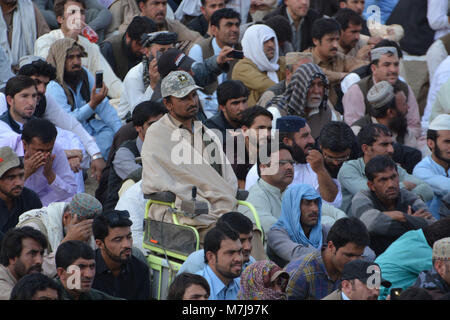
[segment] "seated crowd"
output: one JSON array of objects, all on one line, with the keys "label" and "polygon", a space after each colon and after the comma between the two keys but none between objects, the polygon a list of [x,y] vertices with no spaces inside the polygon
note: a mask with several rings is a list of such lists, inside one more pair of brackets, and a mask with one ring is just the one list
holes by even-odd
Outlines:
[{"label": "seated crowd", "polygon": [[[355,0],[109,0],[0,0],[0,300],[317,300],[450,299],[450,15],[448,0],[434,0],[411,13],[416,21],[429,20],[429,25],[410,26],[403,13],[407,0],[392,1],[397,5],[380,4],[381,21],[374,27],[367,12],[373,1]],[[169,239],[170,246],[189,248],[178,260],[177,274],[159,296],[154,294],[158,279],[148,261],[149,243],[163,245],[147,235],[153,223],[162,227],[180,225],[196,234],[196,240]],[[405,72],[406,54],[426,56],[428,72],[420,92],[414,92],[415,80]]]}]

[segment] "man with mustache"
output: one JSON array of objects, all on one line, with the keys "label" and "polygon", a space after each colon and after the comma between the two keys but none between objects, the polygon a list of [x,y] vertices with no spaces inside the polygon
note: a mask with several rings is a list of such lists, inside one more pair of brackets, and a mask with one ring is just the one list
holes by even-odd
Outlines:
[{"label": "man with mustache", "polygon": [[388,281],[384,280],[381,276],[380,265],[361,260],[354,260],[345,264],[341,276],[341,283],[338,289],[333,292],[321,300],[377,300],[380,292],[380,285],[389,288],[392,284]]},{"label": "man with mustache", "polygon": [[313,23],[312,34],[313,46],[303,52],[311,52],[313,55],[313,60],[324,72],[330,83],[330,88],[329,99],[333,106],[337,104],[337,94],[335,90],[335,86],[340,84],[340,82],[349,72],[366,64],[366,62],[342,53],[338,51],[341,29],[339,22],[331,18],[320,18]]},{"label": "man with mustache", "polygon": [[364,170],[369,190],[362,190],[355,194],[352,200],[352,209],[350,215],[359,218],[366,226],[370,234],[371,241],[370,246],[377,256],[386,250],[391,243],[408,231],[425,227],[436,221],[429,211],[425,203],[415,194],[399,186],[399,174],[397,171],[397,166],[389,156],[385,155],[379,155],[367,162]]},{"label": "man with mustache", "polygon": [[[338,179],[342,188],[342,202],[341,209],[349,215],[352,211],[352,199],[357,192],[361,190],[368,190],[367,181],[364,170],[367,162],[376,156],[381,155],[392,157],[394,153],[392,132],[382,124],[372,123],[362,127],[357,137],[358,144],[362,151],[362,156],[355,160],[346,161],[342,166],[338,174]],[[397,164],[397,170],[400,182],[400,187],[411,191],[422,198],[426,202],[433,200],[433,190],[427,183],[407,173],[408,172]]]},{"label": "man with mustache", "polygon": [[420,150],[425,147],[424,143],[419,143],[409,128],[406,117],[408,110],[406,103],[406,98],[403,92],[398,85],[392,86],[388,81],[382,81],[375,84],[369,91],[367,97],[370,107],[369,113],[354,123],[352,125],[352,129],[356,136],[363,126],[370,123],[379,123],[385,125],[393,134],[394,139],[399,143]]},{"label": "man with mustache", "polygon": [[[239,27],[241,22],[239,13],[230,8],[224,8],[213,12],[211,19],[211,31],[212,37],[202,40],[193,45],[189,52],[189,56],[197,62],[201,62],[214,55],[219,55],[222,50],[225,46],[233,48],[236,50],[242,50],[242,49],[239,43]],[[207,111],[207,115],[216,115],[219,106],[217,103],[217,89],[219,85],[228,79],[231,79],[231,74],[234,66],[237,60],[234,60],[230,65],[228,72],[218,76],[216,80],[206,86],[203,91],[199,91],[199,97],[205,111]]]},{"label": "man with mustache", "polygon": [[0,148],[0,241],[2,240],[5,232],[14,227],[17,223],[21,214],[29,210],[41,208],[42,204],[37,194],[24,186],[25,179],[24,176],[24,166],[15,152],[9,147],[5,146]]},{"label": "man with mustache", "polygon": [[207,263],[203,269],[196,273],[206,279],[211,289],[209,300],[237,300],[237,294],[240,288],[240,276],[242,271],[243,255],[242,245],[239,239],[239,234],[235,231],[226,223],[219,223],[207,233],[205,237],[204,250],[204,258]]},{"label": "man with mustache", "polygon": [[149,300],[150,296],[150,288],[149,267],[143,262],[136,257],[132,255],[132,234],[130,228],[132,221],[130,220],[128,211],[110,210],[112,211],[105,211],[100,215],[95,218],[92,227],[95,240],[98,248],[95,252],[96,269],[94,281],[92,285],[93,288],[104,292],[113,296],[129,300]]},{"label": "man with mustache", "polygon": [[0,265],[0,300],[9,300],[12,289],[20,279],[28,274],[36,273],[40,273],[42,269],[44,251],[47,247],[47,242],[44,235],[40,232],[29,227],[11,229],[6,233],[2,243]]},{"label": "man with mustache", "polygon": [[126,31],[110,37],[103,41],[100,45],[100,49],[102,54],[108,62],[117,76],[123,81],[128,71],[142,61],[142,57],[144,50],[141,44],[141,38],[143,34],[152,32],[157,29],[152,20],[146,17],[136,16],[131,22]]},{"label": "man with mustache", "polygon": [[106,97],[108,90],[104,82],[102,88],[96,88],[93,75],[86,68],[82,67],[82,58],[87,56],[86,50],[74,40],[69,38],[64,38],[54,42],[49,51],[47,61],[56,68],[56,79],[50,82],[47,87],[48,94],[52,96],[65,111],[71,114],[81,123],[88,133],[94,137],[99,148],[103,159],[107,159],[114,135],[122,125],[116,111],[111,105]]},{"label": "man with mustache", "polygon": [[407,99],[407,105],[408,111],[406,115],[408,127],[418,140],[422,134],[419,111],[417,102],[411,87],[406,83],[399,79],[399,58],[397,49],[394,47],[381,46],[381,41],[377,47],[371,51],[371,62],[370,64],[371,74],[360,80],[356,83],[350,86],[343,96],[342,100],[344,111],[344,120],[348,125],[352,125],[356,121],[368,114],[370,109],[370,105],[367,99],[367,94],[374,84],[383,81],[387,81],[392,85],[398,85],[405,95]]},{"label": "man with mustache", "polygon": [[426,157],[414,167],[413,175],[429,184],[433,189],[435,197],[430,205],[429,203],[430,210],[436,218],[440,218],[437,214],[442,204],[442,198],[449,194],[450,190],[450,179],[449,175],[450,167],[450,114],[441,114],[432,121],[427,132],[427,144],[433,154]]},{"label": "man with mustache", "polygon": [[65,202],[54,202],[47,206],[39,209],[27,211],[20,216],[17,227],[29,226],[41,232],[46,236],[48,245],[47,251],[44,256],[43,273],[52,278],[56,276],[56,268],[54,259],[56,251],[60,244],[66,241],[73,240],[77,240],[86,242],[93,248],[95,248],[95,243],[92,234],[92,228],[93,218],[102,212],[102,206],[100,202],[91,195],[84,193],[80,193],[75,195],[69,203]]},{"label": "man with mustache", "polygon": [[95,254],[93,249],[83,241],[71,240],[61,244],[58,248],[55,256],[58,278],[57,282],[63,286],[63,291],[62,300],[121,300],[123,299],[113,297],[101,291],[91,288],[95,277],[96,269]]}]

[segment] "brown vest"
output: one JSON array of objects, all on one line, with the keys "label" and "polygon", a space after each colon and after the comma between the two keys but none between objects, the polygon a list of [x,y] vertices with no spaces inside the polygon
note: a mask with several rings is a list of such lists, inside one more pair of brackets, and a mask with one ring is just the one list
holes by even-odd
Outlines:
[{"label": "brown vest", "polygon": [[446,35],[440,38],[440,39],[443,43],[448,54],[450,55],[450,33],[447,33]]},{"label": "brown vest", "polygon": [[[202,51],[203,60],[205,60],[210,57],[214,55],[215,55],[214,50],[212,43],[213,37],[208,37],[210,38],[203,39],[197,42],[197,44],[201,47]],[[211,95],[216,91],[218,86],[218,83],[217,78],[215,81],[204,87],[204,90],[202,90],[205,94]],[[231,79],[233,69],[238,60],[236,59],[228,63],[230,64],[230,68],[227,74],[227,80]],[[235,49],[237,50],[241,50],[241,46],[236,44]]]},{"label": "brown vest", "polygon": [[[370,75],[360,80],[357,84],[361,90],[364,97],[365,107],[365,114],[369,114],[370,107],[369,109],[370,104],[367,98],[367,94],[370,89],[374,84],[372,75]],[[399,79],[398,78],[397,83],[396,83],[405,94],[406,98],[408,99],[409,93],[409,89],[407,84]]]},{"label": "brown vest", "polygon": [[106,40],[111,43],[112,49],[114,54],[114,58],[115,66],[116,70],[114,70],[116,75],[123,81],[130,68],[128,59],[122,45],[122,39],[125,33],[120,33]]}]

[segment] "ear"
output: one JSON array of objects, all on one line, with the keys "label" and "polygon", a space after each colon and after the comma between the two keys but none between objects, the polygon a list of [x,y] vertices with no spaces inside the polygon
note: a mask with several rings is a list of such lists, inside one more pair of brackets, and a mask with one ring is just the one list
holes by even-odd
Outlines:
[{"label": "ear", "polygon": [[211,28],[212,37],[213,35],[215,38],[218,32],[218,30],[217,26],[210,24]]},{"label": "ear", "polygon": [[328,246],[326,247],[334,253],[335,251],[336,250],[334,245],[332,241],[328,241],[327,245]]},{"label": "ear", "polygon": [[351,286],[352,288],[351,282],[347,280],[342,280],[341,284],[342,286],[342,291],[346,290],[344,291],[348,292],[351,291]]},{"label": "ear", "polygon": [[225,106],[221,105],[219,105],[219,110],[223,112],[225,112],[226,108],[225,110]]},{"label": "ear", "polygon": [[377,66],[375,64],[371,64],[370,67],[373,74],[376,70]]},{"label": "ear", "polygon": [[347,7],[345,2],[339,2],[340,8],[346,8]]},{"label": "ear", "polygon": [[19,258],[20,257],[16,257],[12,258],[9,258],[9,265],[14,266]]},{"label": "ear", "polygon": [[6,95],[6,98],[8,105],[12,106],[13,104],[13,97],[12,97],[8,95],[7,97]]},{"label": "ear", "polygon": [[103,241],[102,241],[99,239],[95,239],[96,246],[101,249],[103,249],[104,245]]},{"label": "ear", "polygon": [[67,280],[66,279],[66,270],[64,268],[60,267],[58,267],[57,270],[57,274],[59,278],[63,281]]},{"label": "ear", "polygon": [[139,8],[142,13],[143,9],[144,7],[145,9],[146,2],[139,2]]},{"label": "ear", "polygon": [[63,222],[63,226],[65,226],[69,224],[71,219],[71,215],[69,211],[68,213],[67,211],[63,213],[63,217],[62,218]]},{"label": "ear", "polygon": [[208,265],[211,261],[215,261],[215,255],[212,251],[208,251],[206,252],[206,256],[208,263]]},{"label": "ear", "polygon": [[64,20],[63,16],[59,16],[57,17],[56,18],[58,23],[61,25],[63,24]]},{"label": "ear", "polygon": [[368,180],[367,183],[367,185],[371,191],[375,192],[374,184],[373,182]]},{"label": "ear", "polygon": [[206,12],[204,7],[202,5],[200,8],[202,14],[205,16],[205,12]]},{"label": "ear", "polygon": [[293,140],[287,137],[284,137],[282,141],[283,143],[283,144],[287,145],[291,147],[293,146]]},{"label": "ear", "polygon": [[386,113],[387,117],[392,118],[398,117],[397,116],[397,112],[396,110],[392,108],[388,108]]},{"label": "ear", "polygon": [[370,146],[366,144],[362,144],[361,147],[362,151],[364,154],[367,153],[368,150]]},{"label": "ear", "polygon": [[431,151],[435,148],[435,141],[434,141],[431,139],[427,139],[427,145]]},{"label": "ear", "polygon": [[315,38],[312,39],[312,40],[315,47],[321,46],[320,45],[320,40]]}]

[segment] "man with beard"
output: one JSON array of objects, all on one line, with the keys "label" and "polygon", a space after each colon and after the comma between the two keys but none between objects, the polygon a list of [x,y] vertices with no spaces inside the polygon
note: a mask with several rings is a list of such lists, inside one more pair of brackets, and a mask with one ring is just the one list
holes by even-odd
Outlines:
[{"label": "man with beard", "polygon": [[71,240],[61,244],[58,248],[55,256],[58,278],[57,282],[63,286],[63,300],[123,300],[111,296],[101,291],[91,288],[94,280],[96,268],[95,255],[94,250],[88,245],[81,241]]},{"label": "man with beard", "polygon": [[[342,198],[339,182],[331,177],[325,166],[324,158],[320,151],[315,149],[315,141],[311,134],[311,129],[304,119],[297,116],[285,116],[277,119],[277,130],[279,130],[279,141],[291,147],[293,151],[292,156],[296,163],[294,165],[294,178],[292,184],[308,184],[314,187],[320,194],[324,202],[329,204],[337,208],[341,206]],[[255,166],[249,172],[246,179],[246,190],[255,184],[258,178]]]},{"label": "man with beard", "polygon": [[239,234],[235,231],[226,223],[219,223],[206,234],[204,244],[204,259],[206,263],[205,267],[200,271],[196,273],[206,279],[211,289],[209,300],[237,300],[237,294],[240,288],[240,277],[242,270],[243,258],[242,245],[239,239]]},{"label": "man with beard", "polygon": [[357,121],[352,124],[352,129],[356,136],[363,126],[370,123],[379,123],[385,125],[393,134],[394,140],[399,143],[413,148],[420,149],[425,148],[424,143],[419,143],[413,133],[408,127],[406,116],[408,109],[406,103],[407,99],[404,93],[397,84],[392,86],[388,81],[380,81],[373,86],[369,91],[367,95],[367,99],[369,103],[369,113]]},{"label": "man with beard", "polygon": [[95,277],[92,287],[113,296],[129,300],[149,300],[150,296],[150,288],[149,267],[143,262],[134,256],[132,256],[132,234],[130,228],[132,222],[129,218],[129,211],[123,211],[113,210],[111,211],[106,211],[94,219],[93,228],[94,237],[98,248],[95,253],[96,270]]},{"label": "man with beard", "polygon": [[344,111],[344,121],[349,125],[351,125],[365,115],[369,113],[370,108],[370,104],[367,99],[367,95],[372,86],[381,81],[387,81],[393,86],[397,84],[404,93],[407,99],[407,107],[408,111],[406,115],[408,127],[417,139],[422,135],[421,128],[419,111],[417,102],[411,87],[406,83],[399,79],[399,57],[397,49],[391,46],[379,46],[383,44],[380,42],[375,49],[372,50],[370,55],[371,61],[370,66],[371,74],[352,85],[348,89],[345,93],[342,100]]},{"label": "man with beard", "polygon": [[369,190],[362,190],[355,194],[352,200],[352,209],[349,214],[361,220],[366,226],[370,234],[370,248],[374,251],[377,256],[384,252],[389,246],[389,245],[406,232],[425,227],[436,221],[429,211],[425,203],[415,194],[400,187],[399,182],[399,175],[397,171],[397,166],[393,161],[390,156],[384,155],[374,157],[365,165],[365,173]]},{"label": "man with beard", "polygon": [[123,81],[128,71],[140,62],[141,62],[143,53],[143,48],[141,44],[141,38],[143,34],[156,31],[156,27],[153,21],[147,17],[135,16],[131,22],[126,31],[110,37],[103,41],[100,45],[100,49],[102,54],[108,62],[117,76]]},{"label": "man with beard", "polygon": [[2,147],[0,150],[0,243],[3,238],[3,234],[16,225],[21,214],[26,211],[42,207],[42,204],[37,194],[24,186],[25,179],[24,176],[24,167],[18,156],[13,151],[10,147]]},{"label": "man with beard", "polygon": [[93,218],[102,212],[102,206],[100,202],[89,194],[84,193],[80,193],[75,195],[69,203],[65,202],[56,202],[52,203],[46,207],[25,212],[19,217],[17,227],[21,227],[25,226],[34,228],[46,236],[48,245],[47,251],[44,256],[43,273],[52,278],[56,276],[56,270],[54,258],[57,249],[61,243],[71,240],[77,240],[86,242],[93,248],[95,248],[95,243],[92,234],[92,228]]},{"label": "man with beard", "polygon": [[2,242],[0,263],[0,300],[9,300],[11,292],[16,283],[23,277],[28,274],[36,273],[40,273],[42,269],[44,251],[47,247],[47,242],[44,235],[40,232],[29,227],[11,229],[6,233]]},{"label": "man with beard", "polygon": [[[341,209],[349,215],[351,212],[352,198],[359,190],[368,190],[367,181],[364,170],[367,162],[376,156],[381,155],[385,155],[392,158],[394,151],[392,134],[388,128],[381,124],[373,123],[363,126],[357,137],[358,144],[362,152],[362,156],[358,159],[347,161],[343,164],[338,174],[338,179],[342,188],[342,202]],[[400,187],[411,191],[420,197],[426,202],[432,200],[433,196],[433,190],[427,183],[407,173],[408,172],[397,164],[397,170],[399,177]]]},{"label": "man with beard", "polygon": [[428,183],[432,187],[435,196],[430,205],[429,203],[430,210],[436,218],[439,218],[438,212],[442,202],[442,198],[450,193],[450,179],[449,175],[450,167],[450,114],[441,114],[432,121],[427,132],[427,143],[432,153],[417,164],[413,171],[413,175]]},{"label": "man with beard", "polygon": [[[242,49],[239,43],[239,27],[241,22],[239,13],[229,8],[224,8],[214,12],[211,18],[211,31],[212,37],[202,40],[193,45],[189,52],[189,56],[197,62],[201,62],[214,55],[219,55],[224,47],[230,47],[236,50],[242,50]],[[217,91],[219,85],[231,77],[233,68],[237,60],[234,60],[230,65],[228,72],[222,74],[213,82],[204,87],[203,91],[199,91],[199,97],[204,109],[208,113],[215,115],[218,109],[216,89]]]},{"label": "man with beard", "polygon": [[82,63],[81,58],[87,56],[83,47],[78,44],[75,40],[68,38],[64,38],[54,42],[49,51],[47,61],[55,67],[57,71],[56,79],[47,85],[48,95],[52,95],[62,108],[67,112],[71,114],[81,123],[88,133],[94,137],[104,159],[108,157],[109,150],[111,146],[115,132],[117,132],[122,125],[115,109],[110,105],[109,101],[106,97],[108,90],[104,83],[101,88],[97,88],[93,76],[86,68],[82,67]]}]

